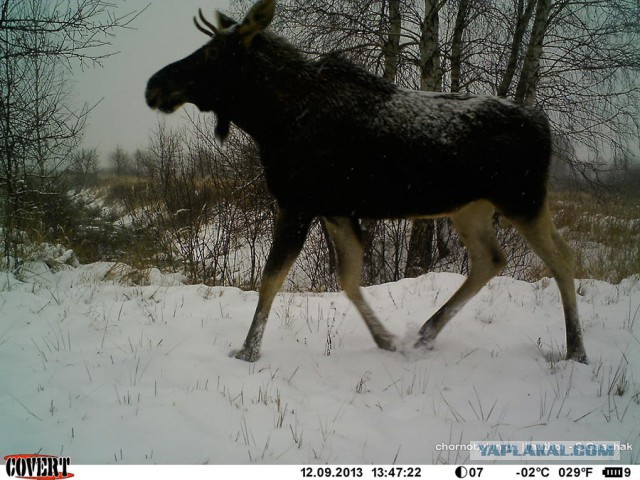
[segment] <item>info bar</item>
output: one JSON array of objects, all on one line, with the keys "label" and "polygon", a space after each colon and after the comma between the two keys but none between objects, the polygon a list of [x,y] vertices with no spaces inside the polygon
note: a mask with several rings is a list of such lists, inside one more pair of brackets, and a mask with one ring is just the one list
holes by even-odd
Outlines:
[{"label": "info bar", "polygon": [[153,480],[203,478],[244,478],[256,480],[352,479],[372,480],[383,479],[430,479],[449,480],[464,479],[511,480],[534,479],[548,480],[575,479],[603,480],[608,479],[619,479],[640,480],[640,465],[604,465],[596,463],[580,465],[566,464],[552,464],[526,465],[522,464],[480,465],[279,465],[209,465],[191,466],[187,465],[121,466],[102,466],[74,465],[73,470],[77,479],[106,480],[121,480],[155,478]]}]

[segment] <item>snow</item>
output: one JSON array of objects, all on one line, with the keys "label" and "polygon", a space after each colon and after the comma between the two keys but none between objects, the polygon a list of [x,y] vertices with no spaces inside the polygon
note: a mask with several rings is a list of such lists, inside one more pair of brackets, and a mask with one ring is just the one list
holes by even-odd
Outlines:
[{"label": "snow", "polygon": [[442,451],[439,445],[485,440],[590,440],[631,442],[634,450],[622,453],[622,463],[638,463],[640,446],[640,276],[613,285],[588,279],[577,282],[589,366],[561,360],[564,332],[561,304],[554,280],[545,279],[532,284],[505,277],[496,278],[476,296],[440,334],[433,351],[416,352],[411,347],[419,327],[464,280],[460,275],[440,273],[364,289],[372,308],[405,345],[400,353],[378,350],[358,314],[342,293],[283,293],[277,296],[266,331],[260,360],[251,365],[228,356],[242,344],[257,302],[257,294],[236,289],[183,284],[183,278],[150,271],[145,286],[126,284],[112,264],[102,263],[52,270],[35,262],[19,280],[7,272],[0,272],[0,409],[4,434],[0,439],[0,450],[6,454],[38,452],[69,455],[73,464],[227,464],[266,463],[399,464],[468,462],[469,452]]}]

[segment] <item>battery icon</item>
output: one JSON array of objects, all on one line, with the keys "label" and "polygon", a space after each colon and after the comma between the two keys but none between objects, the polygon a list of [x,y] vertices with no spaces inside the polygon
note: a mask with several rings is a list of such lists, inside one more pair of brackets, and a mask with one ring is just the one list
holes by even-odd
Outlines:
[{"label": "battery icon", "polygon": [[605,478],[622,478],[623,476],[623,468],[621,467],[607,467],[603,469],[603,474]]}]

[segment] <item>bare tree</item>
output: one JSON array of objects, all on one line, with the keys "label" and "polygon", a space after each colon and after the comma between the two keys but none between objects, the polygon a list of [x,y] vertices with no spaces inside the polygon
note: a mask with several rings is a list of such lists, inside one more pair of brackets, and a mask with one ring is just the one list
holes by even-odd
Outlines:
[{"label": "bare tree", "polygon": [[422,27],[419,45],[420,49],[420,90],[439,92],[442,91],[443,74],[442,67],[440,33],[440,10],[444,4],[443,0],[424,0],[424,19],[422,23]]},{"label": "bare tree", "polygon": [[114,151],[110,155],[110,162],[112,166],[114,173],[118,176],[123,176],[131,173],[133,166],[131,155],[122,147],[119,144]]},{"label": "bare tree", "polygon": [[[74,60],[84,65],[97,64],[115,53],[108,49],[111,45],[110,39],[117,30],[129,26],[142,11],[132,11],[118,15],[112,2],[101,0],[77,0],[73,2],[62,0],[56,0],[49,2],[0,0],[0,31],[6,33],[6,58],[22,58],[32,56],[44,56],[56,59],[70,65]],[[46,37],[47,49],[42,49],[32,43],[18,41],[19,38],[28,38],[35,35]]]},{"label": "bare tree", "polygon": [[451,92],[459,92],[461,88],[461,81],[463,41],[463,35],[469,23],[469,16],[472,0],[460,0],[456,16],[451,45]]},{"label": "bare tree", "polygon": [[105,49],[115,29],[129,24],[135,17],[135,13],[120,16],[114,15],[112,4],[102,0],[89,0],[42,2],[38,0],[0,0],[0,210],[4,242],[4,257],[19,262],[20,248],[29,231],[40,231],[47,228],[47,208],[52,204],[52,196],[60,194],[55,187],[60,177],[69,167],[71,155],[77,146],[90,109],[87,105],[75,106],[66,80],[72,61],[86,65],[98,63],[112,52]]},{"label": "bare tree", "polygon": [[538,0],[537,3],[536,11],[526,55],[520,74],[520,78],[516,90],[514,99],[518,102],[533,106],[535,99],[535,94],[539,78],[539,72],[545,35],[548,27],[552,0]]},{"label": "bare tree", "polygon": [[94,178],[98,172],[99,158],[97,148],[82,148],[76,151],[72,154],[69,168],[69,172],[76,177],[76,185],[83,187]]},{"label": "bare tree", "polygon": [[518,0],[515,18],[515,27],[509,51],[509,57],[505,71],[499,86],[496,92],[497,96],[506,97],[510,90],[514,76],[515,76],[519,58],[521,54],[522,42],[528,26],[536,4],[536,0],[527,0],[525,5],[525,0]]},{"label": "bare tree", "polygon": [[[395,83],[398,70],[398,66],[400,59],[400,44],[402,32],[402,20],[400,0],[389,0],[388,5],[388,33],[383,45],[384,64],[383,77]],[[385,19],[384,11],[381,15],[381,19]],[[384,3],[382,6],[385,7]]]},{"label": "bare tree", "polygon": [[627,166],[625,160],[630,158],[629,145],[637,142],[640,132],[638,105],[640,105],[640,4],[635,0],[593,0],[586,2],[575,0],[559,0],[552,2],[537,86],[535,90],[536,101],[549,115],[559,139],[571,148],[557,151],[573,171],[591,179],[597,178],[600,172]]}]

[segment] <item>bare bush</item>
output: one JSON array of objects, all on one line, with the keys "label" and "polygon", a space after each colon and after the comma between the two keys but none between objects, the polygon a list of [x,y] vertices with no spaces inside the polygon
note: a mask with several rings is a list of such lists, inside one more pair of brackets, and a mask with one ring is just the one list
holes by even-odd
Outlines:
[{"label": "bare bush", "polygon": [[148,149],[135,153],[146,174],[124,189],[117,195],[127,214],[121,226],[130,231],[139,248],[131,249],[135,256],[132,261],[140,266],[158,265],[162,267],[182,270],[192,282],[200,282],[212,285],[228,285],[255,289],[266,255],[265,241],[273,226],[275,207],[267,192],[253,144],[239,132],[233,132],[223,149],[213,139],[213,128],[201,117],[194,117],[189,129],[170,131],[161,123],[153,133]]}]

